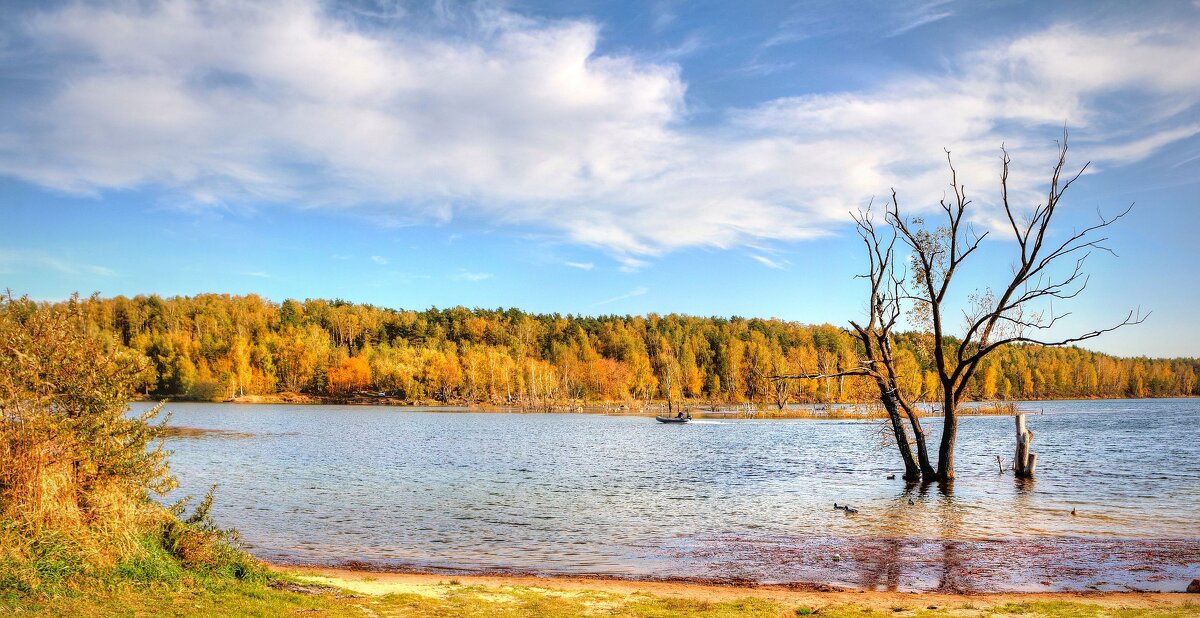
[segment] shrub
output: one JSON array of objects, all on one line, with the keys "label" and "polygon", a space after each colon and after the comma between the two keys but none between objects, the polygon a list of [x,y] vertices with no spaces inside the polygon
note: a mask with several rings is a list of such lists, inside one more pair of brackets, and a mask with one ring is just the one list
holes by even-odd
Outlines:
[{"label": "shrub", "polygon": [[214,492],[210,491],[190,517],[180,519],[186,500],[168,510],[153,499],[176,487],[161,440],[164,423],[156,423],[162,404],[139,416],[130,415],[127,403],[145,382],[149,365],[146,359],[91,331],[79,299],[52,306],[9,295],[0,297],[0,594],[32,592],[43,586],[60,585],[79,575],[113,575],[133,581],[179,581],[186,571],[244,579],[264,576],[262,567],[238,548],[236,532],[218,529],[210,517]]},{"label": "shrub", "polygon": [[7,296],[0,301],[0,384],[0,516],[30,527],[66,530],[83,527],[113,530],[125,529],[145,513],[152,494],[162,495],[174,487],[161,441],[156,442],[161,426],[150,423],[160,413],[161,405],[136,418],[127,415],[127,403],[144,380],[149,366],[142,356],[125,351],[113,342],[90,334],[78,299],[53,307]]}]

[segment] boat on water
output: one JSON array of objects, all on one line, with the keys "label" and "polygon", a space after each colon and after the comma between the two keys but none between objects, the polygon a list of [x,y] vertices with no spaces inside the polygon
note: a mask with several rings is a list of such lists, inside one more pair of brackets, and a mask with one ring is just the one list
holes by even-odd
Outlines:
[{"label": "boat on water", "polygon": [[684,417],[676,416],[673,417],[669,416],[666,417],[662,416],[657,416],[655,417],[658,422],[665,423],[688,423],[691,419],[690,415]]}]

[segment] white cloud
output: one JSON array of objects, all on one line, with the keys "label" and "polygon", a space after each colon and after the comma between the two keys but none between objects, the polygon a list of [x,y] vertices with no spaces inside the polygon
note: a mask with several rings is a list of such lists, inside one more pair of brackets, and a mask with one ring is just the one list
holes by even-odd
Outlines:
[{"label": "white cloud", "polygon": [[1107,145],[1097,145],[1092,147],[1090,151],[1091,155],[1101,160],[1134,161],[1144,159],[1167,144],[1200,134],[1200,122],[1157,132],[1138,139],[1122,143]]},{"label": "white cloud", "polygon": [[77,275],[111,277],[119,275],[116,271],[104,266],[82,262],[43,252],[22,250],[0,249],[0,273],[14,273],[31,269],[48,269],[67,275]]},{"label": "white cloud", "polygon": [[[546,21],[481,9],[473,27],[449,36],[407,29],[401,17],[389,28],[361,29],[312,0],[242,3],[227,0],[210,3],[167,2],[69,5],[10,22],[28,25],[24,40],[49,68],[30,91],[0,93],[0,172],[58,190],[89,194],[139,187],[164,187],[191,204],[249,205],[265,201],[353,211],[395,224],[450,221],[459,216],[501,225],[532,227],[611,252],[624,270],[636,270],[651,256],[683,247],[722,247],[819,237],[846,223],[846,213],[894,185],[913,207],[928,205],[947,185],[942,147],[950,147],[969,186],[994,187],[999,144],[1006,141],[1014,155],[1014,195],[1033,195],[1062,124],[1072,127],[1077,157],[1111,165],[1142,159],[1168,143],[1196,135],[1195,110],[1200,97],[1200,41],[1187,26],[1156,32],[1089,32],[1073,26],[1053,28],[963,54],[943,73],[898,75],[870,90],[786,98],[731,112],[716,127],[689,127],[679,66],[595,50],[600,26],[587,21]],[[904,24],[914,28],[949,11],[941,2],[917,3]],[[31,56],[0,54],[0,63]]]},{"label": "white cloud", "polygon": [[[881,37],[894,37],[928,24],[950,17],[954,13],[951,9],[952,0],[878,0],[854,3],[854,9],[848,9],[849,4],[836,0],[812,0],[802,3],[796,3],[790,14],[779,23],[776,32],[759,45],[760,50],[790,44],[811,39],[838,36],[866,39]],[[871,16],[864,20],[863,15]]]},{"label": "white cloud", "polygon": [[594,263],[590,262],[576,262],[568,261],[563,264],[572,268],[588,271],[592,270],[594,267]]},{"label": "white cloud", "polygon": [[783,270],[787,268],[788,262],[785,260],[778,260],[757,254],[751,254],[749,257],[770,268],[779,270]]},{"label": "white cloud", "polygon": [[598,306],[615,303],[616,302],[644,295],[649,292],[649,288],[642,286],[643,287],[638,287],[625,294],[624,294],[594,303],[592,306]]},{"label": "white cloud", "polygon": [[389,263],[388,259],[382,256],[377,255],[373,255],[369,258],[372,262],[378,265],[386,265]]},{"label": "white cloud", "polygon": [[271,278],[271,275],[269,273],[262,271],[245,271],[236,273],[242,276],[258,278]]},{"label": "white cloud", "polygon": [[[677,18],[675,8],[672,3],[666,0],[659,0],[653,3],[651,9],[653,16],[652,28],[656,33],[661,32],[673,24]],[[1200,2],[1200,0],[1195,1]]]},{"label": "white cloud", "polygon": [[901,24],[892,30],[889,36],[897,36],[931,23],[944,19],[953,15],[953,11],[946,9],[947,5],[951,4],[951,0],[924,0],[916,3],[905,13]]},{"label": "white cloud", "polygon": [[462,271],[451,277],[455,280],[473,282],[480,282],[492,278],[493,274],[484,272],[478,272]]}]

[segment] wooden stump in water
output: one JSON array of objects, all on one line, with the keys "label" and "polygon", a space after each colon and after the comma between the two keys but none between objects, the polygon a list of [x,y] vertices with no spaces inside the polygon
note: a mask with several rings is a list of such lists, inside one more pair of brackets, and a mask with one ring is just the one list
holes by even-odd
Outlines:
[{"label": "wooden stump in water", "polygon": [[1029,451],[1031,445],[1033,434],[1026,426],[1025,414],[1017,414],[1016,418],[1016,450],[1013,468],[1016,477],[1032,478],[1035,472],[1037,455]]}]

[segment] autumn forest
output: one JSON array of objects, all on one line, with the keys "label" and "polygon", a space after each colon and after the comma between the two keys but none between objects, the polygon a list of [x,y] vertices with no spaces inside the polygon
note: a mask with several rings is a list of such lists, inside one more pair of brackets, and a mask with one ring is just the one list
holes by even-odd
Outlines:
[{"label": "autumn forest", "polygon": [[[878,395],[863,378],[791,381],[770,379],[783,374],[832,372],[856,364],[856,341],[838,326],[801,324],[774,319],[714,318],[668,315],[590,317],[528,314],[517,310],[464,309],[395,310],[339,301],[311,300],[274,303],[258,296],[205,295],[190,297],[136,296],[77,300],[89,324],[115,344],[146,357],[143,392],[148,396],[204,400],[227,400],[249,395],[300,393],[326,398],[366,395],[418,402],[538,405],[680,399],[706,403],[775,405],[868,401]],[[1118,358],[1078,348],[1008,347],[988,357],[968,393],[974,400],[1186,396],[1199,394],[1200,359]],[[908,391],[936,399],[938,382],[929,368],[928,335],[903,332],[896,336],[897,364]]]}]

